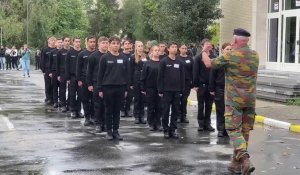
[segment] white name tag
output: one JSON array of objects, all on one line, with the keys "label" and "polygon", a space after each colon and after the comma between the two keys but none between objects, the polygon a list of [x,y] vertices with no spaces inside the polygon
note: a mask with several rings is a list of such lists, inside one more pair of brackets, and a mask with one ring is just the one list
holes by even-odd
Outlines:
[{"label": "white name tag", "polygon": [[123,62],[123,60],[122,59],[118,59],[117,62],[117,63],[122,64]]},{"label": "white name tag", "polygon": [[114,63],[114,61],[107,61],[108,64],[110,64]]},{"label": "white name tag", "polygon": [[179,64],[174,64],[174,68],[179,68]]},{"label": "white name tag", "polygon": [[144,62],[148,60],[145,58],[142,59],[143,63]]},{"label": "white name tag", "polygon": [[191,61],[190,60],[186,60],[186,63],[191,63]]},{"label": "white name tag", "polygon": [[166,65],[166,67],[172,67],[172,65]]},{"label": "white name tag", "polygon": [[83,58],[87,58],[89,56],[83,56]]}]

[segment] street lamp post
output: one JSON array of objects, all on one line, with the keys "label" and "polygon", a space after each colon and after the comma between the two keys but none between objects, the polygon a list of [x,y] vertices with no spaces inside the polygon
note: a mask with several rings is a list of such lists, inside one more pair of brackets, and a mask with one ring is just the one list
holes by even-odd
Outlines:
[{"label": "street lamp post", "polygon": [[1,34],[0,32],[1,38],[1,45],[4,45],[2,43],[3,33],[2,26],[1,29]]},{"label": "street lamp post", "polygon": [[28,30],[29,26],[28,23],[29,25],[28,20],[28,18],[29,14],[28,16],[29,11],[28,13],[29,7],[29,0],[27,0],[27,12],[26,25],[26,35],[27,43],[26,41],[27,45],[29,43],[28,40],[29,39],[28,36]]}]

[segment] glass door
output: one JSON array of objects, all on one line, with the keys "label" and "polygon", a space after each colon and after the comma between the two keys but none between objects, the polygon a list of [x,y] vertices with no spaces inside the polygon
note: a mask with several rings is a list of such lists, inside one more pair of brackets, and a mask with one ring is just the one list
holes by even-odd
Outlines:
[{"label": "glass door", "polygon": [[299,51],[299,38],[300,28],[299,30],[300,22],[300,16],[298,13],[294,14],[295,13],[291,13],[284,15],[284,21],[283,31],[282,55],[282,59],[283,63],[288,63],[297,64],[300,62]]}]

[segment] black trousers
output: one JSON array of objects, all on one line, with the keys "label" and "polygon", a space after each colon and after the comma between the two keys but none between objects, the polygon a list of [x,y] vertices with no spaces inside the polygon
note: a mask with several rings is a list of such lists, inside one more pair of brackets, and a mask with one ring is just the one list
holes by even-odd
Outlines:
[{"label": "black trousers", "polygon": [[134,90],[130,89],[129,88],[128,93],[124,101],[123,102],[123,103],[121,107],[121,111],[125,113],[125,115],[130,115],[127,113],[131,110],[130,109],[133,99],[133,91]]},{"label": "black trousers", "polygon": [[6,59],[6,68],[7,70],[12,68],[12,58],[9,56],[7,56]]},{"label": "black trousers", "polygon": [[105,119],[107,131],[112,131],[110,130],[116,131],[119,129],[120,119],[120,110],[122,103],[123,99],[124,100],[126,86],[104,86],[103,89],[103,94],[105,109]]},{"label": "black trousers", "polygon": [[224,87],[216,87],[215,94],[215,99],[214,97],[216,107],[217,123],[217,130],[220,131],[225,131],[225,120],[224,113],[225,109],[224,94]]},{"label": "black trousers", "polygon": [[144,116],[144,105],[145,97],[141,92],[140,85],[138,80],[135,80],[134,83],[134,87],[133,91],[134,97],[133,101],[134,103],[134,109],[133,113],[135,118],[143,118]]},{"label": "black trousers", "polygon": [[[179,114],[180,96],[180,92],[164,92],[163,97],[163,114],[162,123],[164,131],[175,131],[177,128],[177,117]],[[171,116],[169,116],[170,108],[172,105],[172,111]],[[171,117],[170,119],[168,118]],[[170,124],[169,122],[170,120]]]},{"label": "black trousers", "polygon": [[12,57],[12,61],[11,59],[12,65],[13,70],[14,69],[18,69],[18,63],[17,65],[18,59],[18,57],[16,56],[17,57]]},{"label": "black trousers", "polygon": [[185,84],[185,90],[182,95],[180,99],[180,118],[182,119],[186,118],[187,112],[187,101],[190,94],[191,88],[191,81],[186,81]]},{"label": "black trousers", "polygon": [[62,107],[66,107],[67,103],[66,105],[66,92],[67,84],[66,80],[63,75],[60,76],[59,89],[59,102]]},{"label": "black trousers", "polygon": [[86,119],[90,119],[94,116],[94,112],[93,97],[93,92],[91,92],[88,90],[88,86],[86,82],[84,81],[83,80],[83,84],[80,88],[79,86],[79,95],[82,100],[83,107],[84,113]]},{"label": "black trousers", "polygon": [[151,88],[147,88],[146,92],[147,106],[148,104],[147,113],[147,119],[149,126],[158,127],[160,127],[161,126],[162,110],[161,98],[159,97],[158,92],[156,89]]},{"label": "black trousers", "polygon": [[198,122],[199,126],[205,127],[210,125],[211,123],[211,114],[213,101],[213,97],[210,93],[208,89],[208,86],[203,84],[203,85],[199,87],[197,94],[198,104]]},{"label": "black trousers", "polygon": [[53,102],[53,89],[52,80],[50,76],[49,77],[50,70],[46,70],[45,73],[44,77],[45,89],[46,100],[48,100],[52,102]]},{"label": "black trousers", "polygon": [[53,91],[53,101],[54,103],[58,103],[58,95],[59,81],[58,81],[56,72],[52,72],[52,76],[51,81],[53,88],[52,87]]},{"label": "black trousers", "polygon": [[36,59],[35,62],[35,69],[38,70],[40,69],[40,59]]},{"label": "black trousers", "polygon": [[96,125],[98,125],[102,127],[106,126],[105,125],[105,109],[104,102],[103,98],[100,98],[99,93],[98,87],[97,89],[96,86],[97,82],[95,82],[93,83],[94,87],[93,95],[94,111],[95,115]]},{"label": "black trousers", "polygon": [[71,76],[71,78],[69,86],[70,102],[70,111],[73,112],[80,112],[81,110],[81,97],[78,92],[79,88],[78,87],[78,81],[77,81],[75,76]]}]

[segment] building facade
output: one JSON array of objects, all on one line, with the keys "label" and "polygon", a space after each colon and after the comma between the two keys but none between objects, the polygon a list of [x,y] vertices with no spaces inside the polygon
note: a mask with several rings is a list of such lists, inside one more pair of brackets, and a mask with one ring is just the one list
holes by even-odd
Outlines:
[{"label": "building facade", "polygon": [[239,27],[244,28],[250,31],[252,35],[250,44],[253,49],[257,50],[260,56],[260,65],[268,69],[272,70],[287,71],[300,72],[300,0],[221,0],[221,6],[224,17],[220,22],[221,36],[220,41],[221,43],[225,42],[232,41],[232,29]]}]

